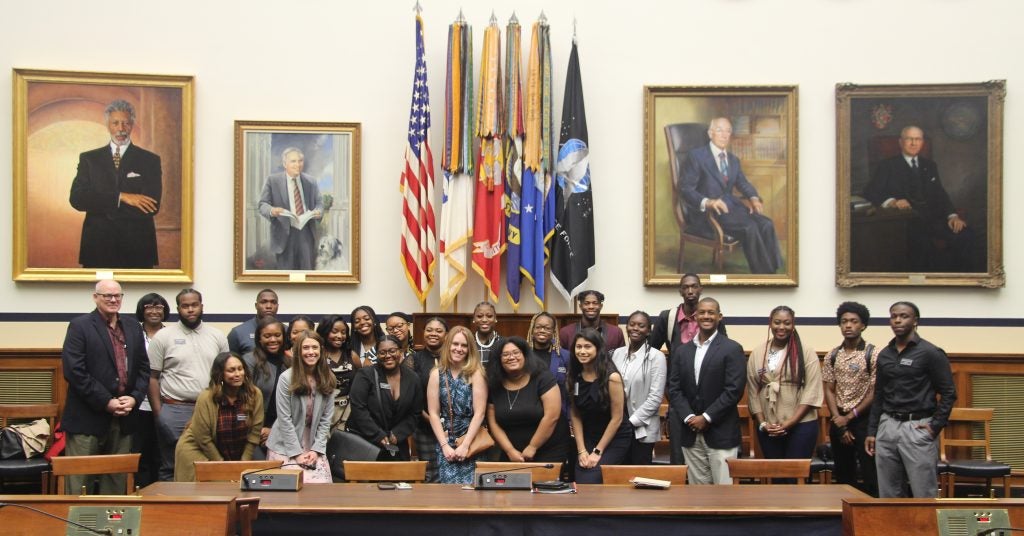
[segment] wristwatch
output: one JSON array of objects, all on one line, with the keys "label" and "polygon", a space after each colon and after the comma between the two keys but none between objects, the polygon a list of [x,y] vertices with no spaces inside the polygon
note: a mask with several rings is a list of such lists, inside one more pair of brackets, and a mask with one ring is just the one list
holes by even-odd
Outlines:
[{"label": "wristwatch", "polygon": [[592,451],[592,454],[601,455],[601,451],[599,448],[595,447]]},{"label": "wristwatch", "polygon": [[763,422],[761,422],[759,426],[759,430],[763,431],[765,430],[767,426],[767,422],[765,421]]}]

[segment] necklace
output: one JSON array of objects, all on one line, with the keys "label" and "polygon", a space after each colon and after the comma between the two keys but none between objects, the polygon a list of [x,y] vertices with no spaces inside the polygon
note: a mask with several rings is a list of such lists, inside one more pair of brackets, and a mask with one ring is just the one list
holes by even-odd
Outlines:
[{"label": "necklace", "polygon": [[506,396],[509,406],[509,410],[511,411],[518,399],[521,389],[517,389],[515,392],[515,397],[511,397],[509,390],[506,390]]},{"label": "necklace", "polygon": [[497,332],[493,332],[489,343],[485,344],[479,338],[479,332],[474,333],[475,340],[481,350],[487,350],[493,346],[498,339]]}]

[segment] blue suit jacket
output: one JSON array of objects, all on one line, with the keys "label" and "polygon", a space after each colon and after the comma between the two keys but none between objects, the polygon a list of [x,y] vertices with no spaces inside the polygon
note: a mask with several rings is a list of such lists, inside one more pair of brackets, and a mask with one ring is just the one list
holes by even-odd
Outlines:
[{"label": "blue suit jacket", "polygon": [[[271,175],[266,181],[260,197],[259,208],[260,213],[271,222],[271,251],[277,255],[283,252],[292,229],[289,218],[284,216],[272,217],[271,212],[272,207],[281,207],[286,209],[290,207],[290,196],[286,174],[282,172]],[[323,212],[321,196],[317,184],[309,175],[303,173],[299,176],[302,182],[303,200],[304,210],[309,211],[318,210]]]},{"label": "blue suit jacket", "polygon": [[757,197],[758,193],[743,173],[739,159],[733,153],[728,153],[728,162],[730,175],[727,183],[723,183],[718,164],[707,143],[688,152],[686,161],[683,167],[682,181],[679,187],[681,196],[688,207],[686,218],[688,224],[705,225],[706,219],[700,209],[701,202],[704,198],[713,199],[721,199],[725,201],[730,211],[737,210],[747,210],[740,200],[732,194],[736,189],[745,197]]},{"label": "blue suit jacket", "polygon": [[[113,348],[106,323],[97,310],[75,318],[69,324],[62,352],[63,374],[68,384],[67,396],[61,422],[62,429],[67,432],[94,435],[104,435],[107,431],[113,416],[105,410],[108,402],[117,396],[118,379]],[[119,318],[125,338],[127,358],[127,394],[136,399],[135,409],[127,416],[121,418],[121,433],[126,434],[134,432],[138,412],[137,408],[145,396],[149,384],[150,368],[141,326],[136,319],[121,313]]]}]

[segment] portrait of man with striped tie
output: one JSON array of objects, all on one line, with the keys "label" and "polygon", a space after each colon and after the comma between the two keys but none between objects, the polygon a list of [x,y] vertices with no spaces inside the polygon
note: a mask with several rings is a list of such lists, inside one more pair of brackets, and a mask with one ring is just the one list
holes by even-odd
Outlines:
[{"label": "portrait of man with striped tie", "polygon": [[162,190],[161,160],[159,156],[132,143],[131,134],[136,121],[135,107],[126,100],[114,100],[104,110],[105,123],[110,135],[109,142],[104,146],[80,154],[77,173],[71,186],[70,203],[74,209],[86,213],[82,226],[79,261],[83,268],[152,268],[159,264],[156,231],[154,217],[160,209]]},{"label": "portrait of man with striped tie", "polygon": [[[700,227],[710,225],[705,213],[711,210],[715,213],[724,232],[739,241],[752,274],[774,274],[782,267],[783,262],[773,221],[764,214],[764,206],[757,190],[744,174],[739,158],[728,150],[733,132],[732,124],[729,118],[718,117],[711,120],[707,132],[710,142],[689,151],[683,170],[682,179],[679,188],[681,197],[687,205],[687,225],[695,232],[699,232]],[[736,190],[750,202],[749,209],[735,194]]]},{"label": "portrait of man with striped tie", "polygon": [[316,180],[303,172],[305,164],[305,154],[296,146],[283,149],[282,156],[283,171],[269,176],[264,184],[259,203],[259,213],[271,222],[270,249],[276,256],[276,269],[306,271],[315,269],[316,247],[313,220],[319,220],[323,215],[322,199]]}]

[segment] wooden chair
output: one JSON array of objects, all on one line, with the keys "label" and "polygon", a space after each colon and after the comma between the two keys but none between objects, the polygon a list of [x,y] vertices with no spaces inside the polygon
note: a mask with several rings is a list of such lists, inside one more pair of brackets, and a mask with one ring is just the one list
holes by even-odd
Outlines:
[{"label": "wooden chair", "polygon": [[[1011,497],[1011,465],[992,460],[990,440],[991,436],[990,426],[994,413],[993,408],[953,408],[949,420],[949,425],[954,426],[958,424],[967,426],[970,439],[948,438],[952,431],[947,427],[940,432],[940,452],[941,462],[946,462],[944,496],[954,497],[956,476],[979,478],[985,479],[987,492],[992,493],[992,479],[1001,477],[1003,481],[1003,491],[1005,499]],[[983,448],[985,459],[959,458],[949,458],[947,451],[949,447]],[[973,437],[976,430],[982,430],[982,437],[978,438]]]},{"label": "wooden chair", "polygon": [[82,456],[62,456],[54,457],[52,461],[52,474],[56,481],[55,486],[50,489],[52,494],[64,494],[66,476],[73,475],[126,474],[126,485],[125,494],[130,496],[134,491],[134,476],[138,469],[140,454],[133,454],[100,455]]},{"label": "wooden chair", "polygon": [[[490,462],[478,461],[476,464],[476,472],[477,474],[523,467],[530,467],[529,471],[532,475],[533,481],[559,480],[561,472],[562,463],[555,463],[551,464],[530,462],[524,463],[502,462]],[[547,465],[554,465],[549,469],[544,467]]]},{"label": "wooden chair", "polygon": [[756,458],[756,435],[755,431],[754,420],[750,414],[748,405],[742,404],[737,406],[740,421],[741,437],[741,444],[739,453],[739,457]]},{"label": "wooden chair", "polygon": [[670,481],[673,485],[686,485],[687,465],[600,465],[604,484],[620,485],[629,484],[631,479],[636,476]]},{"label": "wooden chair", "polygon": [[361,461],[347,461],[343,462],[347,482],[379,482],[383,481],[394,482],[400,481],[405,482],[424,482],[426,478],[426,461],[399,461],[395,462]]},{"label": "wooden chair", "polygon": [[678,123],[664,126],[669,159],[669,165],[672,182],[672,204],[680,235],[677,266],[680,273],[684,273],[684,247],[687,242],[712,248],[712,262],[718,273],[724,272],[724,253],[730,253],[739,247],[739,240],[724,233],[711,209],[701,216],[707,219],[708,234],[699,234],[688,229],[688,219],[692,221],[696,215],[688,215],[686,203],[679,195],[679,187],[682,180],[682,172],[689,150],[709,143],[706,123]]},{"label": "wooden chair", "polygon": [[249,460],[245,461],[194,461],[196,482],[239,482],[242,473],[248,471],[280,468],[283,462],[279,460]]},{"label": "wooden chair", "polygon": [[[25,459],[14,459],[0,460],[0,491],[4,491],[4,485],[7,479],[31,479],[40,481],[40,492],[45,493],[48,489],[48,473],[50,469],[50,462],[41,456]],[[58,409],[58,404],[32,404],[30,405],[0,405],[0,428],[6,427],[16,421],[29,421],[41,418],[46,419],[50,425],[51,435],[47,440],[44,450],[50,446]]]},{"label": "wooden chair", "polygon": [[734,482],[738,479],[756,479],[761,483],[771,483],[773,478],[785,478],[796,479],[797,485],[804,485],[810,473],[810,459],[728,459],[727,462],[729,467],[730,475]]}]

